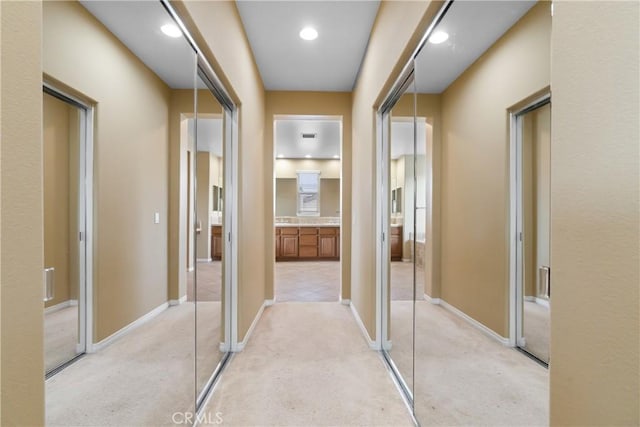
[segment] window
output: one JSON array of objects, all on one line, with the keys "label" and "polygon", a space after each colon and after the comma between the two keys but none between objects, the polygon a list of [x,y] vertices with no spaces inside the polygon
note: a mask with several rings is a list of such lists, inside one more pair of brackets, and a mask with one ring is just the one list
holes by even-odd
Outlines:
[{"label": "window", "polygon": [[297,216],[320,216],[320,171],[297,171]]}]

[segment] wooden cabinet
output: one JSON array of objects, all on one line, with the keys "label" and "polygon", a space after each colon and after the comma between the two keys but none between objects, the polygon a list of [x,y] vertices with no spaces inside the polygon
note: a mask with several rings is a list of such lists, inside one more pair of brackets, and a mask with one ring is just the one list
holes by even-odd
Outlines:
[{"label": "wooden cabinet", "polygon": [[292,260],[339,260],[339,227],[324,227],[302,226],[300,227],[277,227],[275,234],[275,255],[277,261]]},{"label": "wooden cabinet", "polygon": [[321,258],[336,258],[339,245],[337,237],[337,232],[339,229],[333,227],[329,228],[320,228],[318,237],[319,241],[318,246],[318,256]]},{"label": "wooden cabinet", "polygon": [[223,249],[222,226],[220,225],[213,225],[211,235],[211,256],[213,260],[221,260],[222,256]]},{"label": "wooden cabinet", "polygon": [[403,253],[403,226],[396,226],[391,228],[390,233],[390,257],[392,261],[401,261]]}]

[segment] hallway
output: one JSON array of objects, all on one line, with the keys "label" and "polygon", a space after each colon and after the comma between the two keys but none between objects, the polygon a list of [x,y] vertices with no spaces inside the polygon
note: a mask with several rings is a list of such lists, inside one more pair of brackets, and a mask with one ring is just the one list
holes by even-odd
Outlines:
[{"label": "hallway", "polygon": [[265,310],[246,348],[235,356],[224,372],[204,412],[214,421],[217,413],[224,421],[224,425],[288,425],[292,426],[315,425],[377,425],[412,426],[410,416],[379,355],[368,348],[348,307],[335,303],[278,303]]}]

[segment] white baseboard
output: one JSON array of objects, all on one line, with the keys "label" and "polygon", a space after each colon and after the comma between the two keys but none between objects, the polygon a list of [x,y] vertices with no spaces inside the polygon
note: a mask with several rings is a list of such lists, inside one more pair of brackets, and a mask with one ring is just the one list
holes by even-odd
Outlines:
[{"label": "white baseboard", "polygon": [[219,345],[219,350],[224,353],[226,353],[230,351],[230,345],[226,343],[222,342]]},{"label": "white baseboard", "polygon": [[370,349],[377,350],[379,349],[375,341],[371,340],[370,336],[359,315],[354,305],[350,303],[349,306],[358,325]]},{"label": "white baseboard", "polygon": [[264,304],[266,307],[274,305],[275,302],[274,299],[266,299],[264,302]]},{"label": "white baseboard", "polygon": [[169,306],[176,306],[181,304],[187,301],[187,295],[184,295],[178,299],[169,300],[168,303]]},{"label": "white baseboard", "polygon": [[197,261],[199,263],[209,263],[213,261],[213,259],[211,258],[198,258]]},{"label": "white baseboard", "polygon": [[536,297],[535,300],[536,303],[540,305],[547,307],[545,308],[550,308],[550,303],[548,299],[547,299]]},{"label": "white baseboard", "polygon": [[500,343],[505,346],[509,346],[509,338],[502,337],[497,333],[491,329],[469,316],[465,313],[441,299],[439,305],[456,315],[460,317],[492,339],[494,339]]},{"label": "white baseboard", "polygon": [[391,351],[392,347],[392,340],[384,340],[383,346],[383,350],[390,351]]},{"label": "white baseboard", "polygon": [[273,304],[273,300],[265,300],[258,311],[256,315],[243,340],[237,343],[236,347],[230,351],[239,352],[243,350],[248,342],[252,334],[264,311],[265,307],[269,306]]},{"label": "white baseboard", "polygon": [[165,302],[139,318],[109,336],[98,343],[88,344],[87,353],[94,353],[103,349],[118,339],[135,329],[152,319],[168,308],[169,304]]},{"label": "white baseboard", "polygon": [[536,297],[532,296],[525,296],[524,299],[525,301],[532,302],[536,302]]},{"label": "white baseboard", "polygon": [[66,308],[68,307],[75,306],[79,305],[77,300],[67,300],[52,306],[45,308],[44,311],[45,314],[49,314]]},{"label": "white baseboard", "polygon": [[424,297],[424,299],[428,302],[434,305],[440,305],[441,301],[441,299],[439,298],[433,298],[428,295],[425,292]]},{"label": "white baseboard", "polygon": [[347,306],[351,305],[351,300],[349,299],[342,299],[341,297],[340,302],[340,303]]},{"label": "white baseboard", "polygon": [[190,267],[186,270],[189,272],[193,272],[195,269],[194,267]]}]

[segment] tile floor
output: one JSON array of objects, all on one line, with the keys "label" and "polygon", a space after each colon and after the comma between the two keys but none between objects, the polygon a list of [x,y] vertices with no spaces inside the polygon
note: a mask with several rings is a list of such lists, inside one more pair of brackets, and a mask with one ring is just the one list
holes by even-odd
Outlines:
[{"label": "tile floor", "polygon": [[275,262],[275,302],[335,302],[339,300],[340,292],[340,261],[293,261],[289,262]]}]

